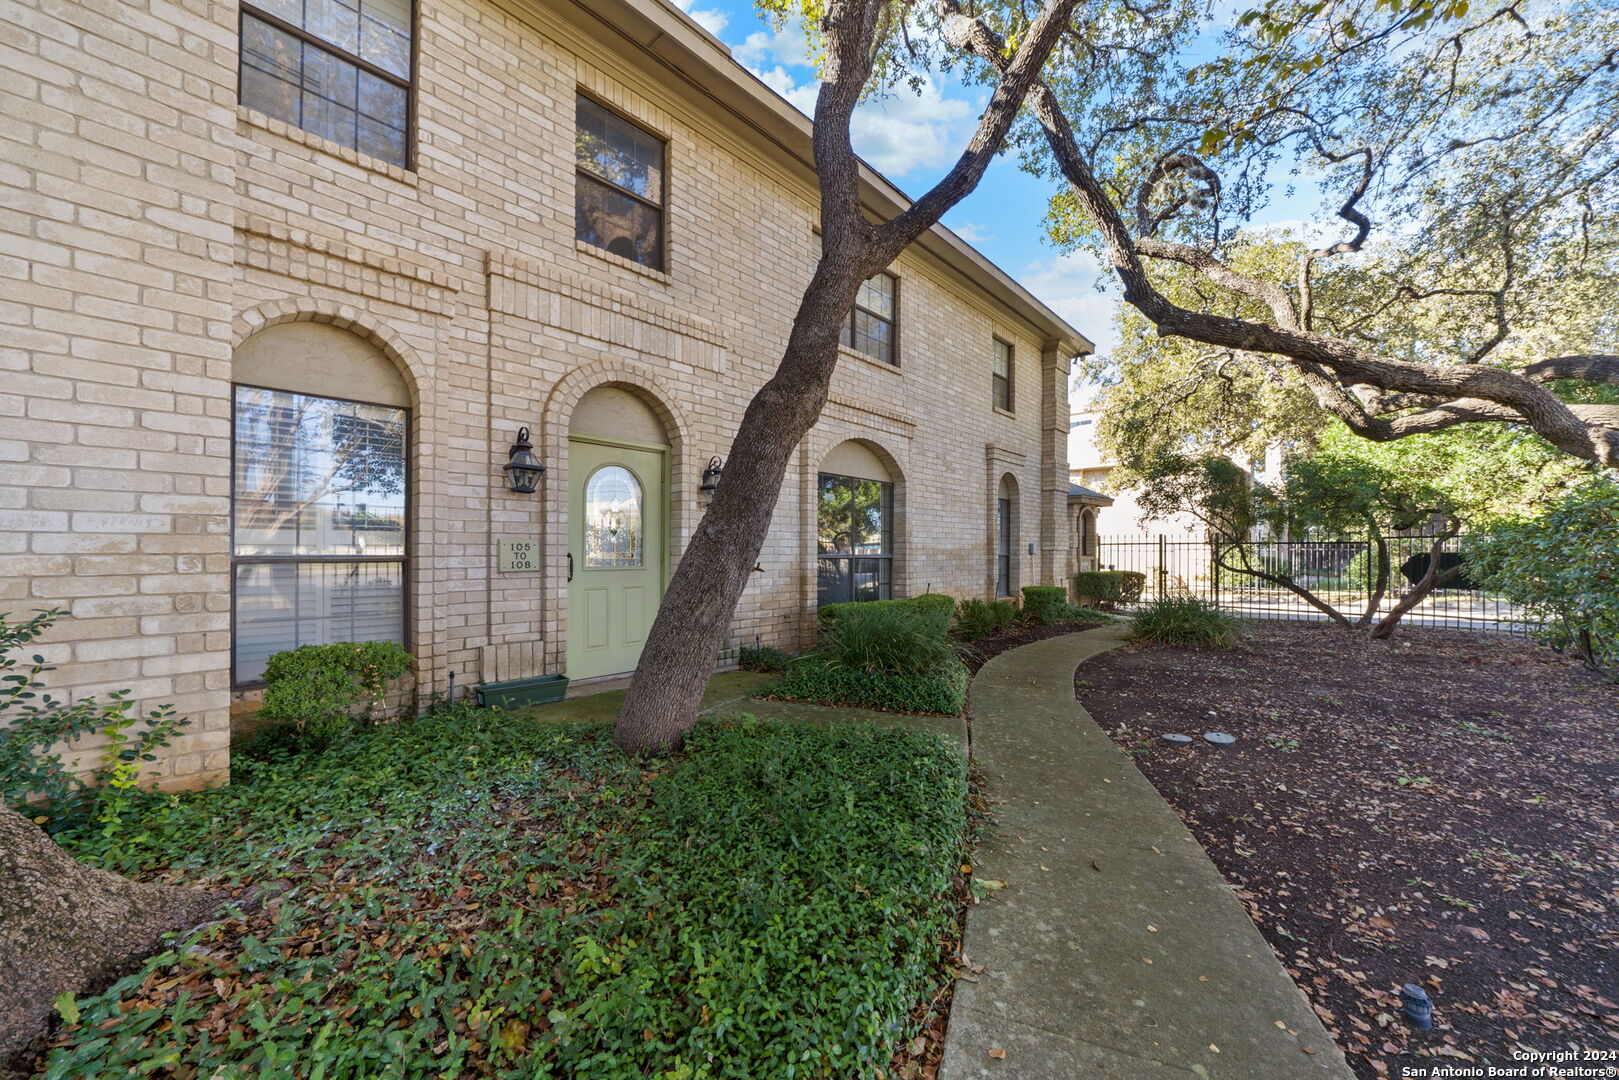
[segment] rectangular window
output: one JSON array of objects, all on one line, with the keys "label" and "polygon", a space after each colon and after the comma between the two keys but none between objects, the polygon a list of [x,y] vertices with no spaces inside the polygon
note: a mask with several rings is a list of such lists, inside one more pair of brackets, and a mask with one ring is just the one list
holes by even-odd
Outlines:
[{"label": "rectangular window", "polygon": [[1012,501],[1008,498],[998,498],[997,503],[996,534],[996,597],[1010,597],[1012,593]]},{"label": "rectangular window", "polygon": [[576,98],[576,237],[582,241],[654,269],[663,269],[663,224],[665,143],[655,136],[582,95]]},{"label": "rectangular window", "polygon": [[818,536],[818,599],[820,604],[891,599],[892,587],[893,484],[825,473],[819,475],[817,514]]},{"label": "rectangular window", "polygon": [[397,408],[242,386],[235,388],[233,496],[234,683],[258,682],[271,654],[307,644],[378,640],[405,642],[407,411]]},{"label": "rectangular window", "polygon": [[843,327],[842,344],[876,360],[898,366],[895,349],[897,314],[897,277],[886,272],[880,272],[861,285],[856,301]]},{"label": "rectangular window", "polygon": [[259,0],[241,5],[239,95],[242,104],[301,129],[402,168],[409,167],[411,115],[412,0]]},{"label": "rectangular window", "polygon": [[995,407],[1009,412],[1013,412],[1013,361],[1014,357],[1013,346],[997,338],[993,342],[992,399]]}]

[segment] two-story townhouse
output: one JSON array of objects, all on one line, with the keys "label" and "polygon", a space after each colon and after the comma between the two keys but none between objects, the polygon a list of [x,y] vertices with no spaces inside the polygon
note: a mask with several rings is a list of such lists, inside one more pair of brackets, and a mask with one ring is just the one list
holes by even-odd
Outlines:
[{"label": "two-story townhouse", "polygon": [[[417,690],[560,671],[582,680],[632,670],[670,569],[698,520],[748,399],[773,369],[816,255],[817,202],[808,121],[731,59],[725,47],[664,0],[58,0],[6,7],[0,92],[0,611],[67,610],[48,642],[54,688],[76,695],[129,687],[141,703],[171,702],[192,721],[161,765],[161,783],[188,786],[228,775],[231,704],[250,699],[268,655],[302,643],[398,639],[414,653]],[[943,592],[976,597],[1059,580],[1072,560],[1066,452],[1069,363],[1089,342],[956,236],[938,228],[867,285],[851,317],[830,401],[789,474],[756,575],[737,612],[731,642],[807,646],[819,602]],[[863,198],[878,218],[906,205],[901,192],[867,171]],[[544,466],[531,492],[514,463]]]}]

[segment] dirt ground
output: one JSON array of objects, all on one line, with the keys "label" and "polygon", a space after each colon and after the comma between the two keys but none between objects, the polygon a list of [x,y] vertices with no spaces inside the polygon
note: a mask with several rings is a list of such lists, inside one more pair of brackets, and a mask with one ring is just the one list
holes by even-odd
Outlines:
[{"label": "dirt ground", "polygon": [[[1400,1077],[1402,1066],[1521,1064],[1514,1050],[1592,1052],[1579,1067],[1619,1066],[1619,834],[1619,688],[1527,641],[1495,634],[1413,628],[1382,644],[1316,622],[1253,623],[1241,648],[1225,651],[1129,646],[1082,665],[1076,673],[1076,696],[1189,824],[1364,1078]],[[1400,1016],[1398,989],[1405,982],[1421,982],[1436,1002],[1434,1031],[1417,1033]],[[1199,736],[1213,730],[1239,737],[1231,747],[1212,746]],[[1177,748],[1159,738],[1170,731],[1196,736],[1191,748]]]}]

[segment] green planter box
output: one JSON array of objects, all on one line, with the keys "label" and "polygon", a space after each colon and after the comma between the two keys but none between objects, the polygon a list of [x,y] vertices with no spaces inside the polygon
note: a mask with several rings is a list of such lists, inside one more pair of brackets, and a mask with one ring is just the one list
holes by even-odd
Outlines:
[{"label": "green planter box", "polygon": [[478,705],[509,709],[560,701],[564,699],[569,681],[568,677],[563,675],[548,675],[544,676],[486,684],[474,686]]}]

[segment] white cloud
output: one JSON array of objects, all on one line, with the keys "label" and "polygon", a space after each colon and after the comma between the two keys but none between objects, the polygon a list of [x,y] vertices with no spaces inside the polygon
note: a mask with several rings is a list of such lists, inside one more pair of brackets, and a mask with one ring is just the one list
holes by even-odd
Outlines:
[{"label": "white cloud", "polygon": [[[877,170],[894,178],[920,168],[937,168],[954,161],[965,146],[976,120],[977,110],[970,101],[945,96],[937,80],[926,76],[918,93],[899,87],[892,96],[860,105],[852,119],[851,135],[855,151]],[[753,74],[806,115],[813,115],[819,85],[814,80],[799,82],[785,66],[778,64],[767,68],[749,67]]]},{"label": "white cloud", "polygon": [[967,143],[978,113],[970,101],[945,96],[937,79],[926,74],[917,93],[905,87],[896,88],[890,96],[863,104],[854,115],[851,131],[856,151],[881,172],[898,177],[920,168],[937,168],[955,160]]},{"label": "white cloud", "polygon": [[810,64],[808,41],[798,20],[788,20],[780,30],[751,32],[740,45],[732,45],[732,56],[749,69],[763,69],[770,66],[784,65],[790,67],[806,66]]},{"label": "white cloud", "polygon": [[1106,352],[1118,344],[1114,318],[1121,301],[1114,295],[1097,292],[1097,281],[1111,281],[1112,277],[1088,251],[1072,251],[1027,264],[1017,276],[1019,282],[1054,311],[1096,344],[1099,352]]},{"label": "white cloud", "polygon": [[986,227],[973,222],[963,222],[948,225],[952,232],[965,241],[971,244],[981,244],[994,238],[994,234],[988,231]]},{"label": "white cloud", "polygon": [[710,33],[717,36],[729,25],[729,16],[724,12],[717,9],[693,9],[694,0],[673,0],[674,4]]}]

